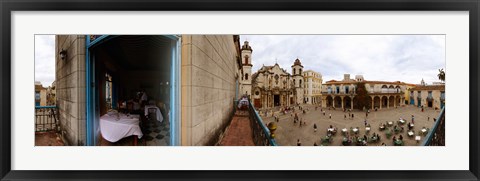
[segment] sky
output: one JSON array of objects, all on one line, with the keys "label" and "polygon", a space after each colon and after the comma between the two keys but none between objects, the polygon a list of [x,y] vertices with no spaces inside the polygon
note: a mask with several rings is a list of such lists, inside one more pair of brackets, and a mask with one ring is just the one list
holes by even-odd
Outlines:
[{"label": "sky", "polygon": [[330,80],[342,80],[344,74],[350,74],[350,78],[355,78],[355,75],[363,75],[365,80],[390,81],[399,81],[416,84],[419,84],[423,78],[428,85],[434,82],[439,82],[437,75],[442,67],[446,73],[445,60],[445,35],[240,35],[242,45],[245,40],[249,41],[249,45],[253,48],[252,57],[252,74],[262,67],[262,65],[274,65],[276,62],[290,73],[292,72],[291,66],[295,59],[299,58],[305,70],[312,70],[322,74],[324,83]]},{"label": "sky", "polygon": [[[313,70],[322,74],[324,83],[332,79],[339,80],[343,79],[343,74],[349,74],[353,78],[357,75],[362,74],[365,80],[396,81],[418,84],[423,78],[428,85],[434,82],[439,82],[437,74],[442,67],[446,72],[445,61],[445,35],[440,35],[241,35],[241,45],[245,40],[249,41],[253,50],[252,55],[252,74],[264,65],[273,65],[277,63],[291,74],[291,66],[296,58],[300,59],[305,70]],[[47,88],[55,79],[55,35],[35,35],[35,81],[39,81]]]},{"label": "sky", "polygon": [[51,86],[52,83],[55,79],[55,35],[35,35],[35,81],[38,81],[42,83],[43,87]]}]

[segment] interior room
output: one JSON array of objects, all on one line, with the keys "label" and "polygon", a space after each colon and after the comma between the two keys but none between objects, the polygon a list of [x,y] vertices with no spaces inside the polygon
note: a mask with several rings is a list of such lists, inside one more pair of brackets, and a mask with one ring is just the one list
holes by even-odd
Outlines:
[{"label": "interior room", "polygon": [[97,145],[111,145],[128,146],[132,145],[141,146],[165,146],[170,145],[170,125],[169,114],[171,69],[172,45],[175,41],[165,36],[137,35],[128,35],[124,36],[114,36],[92,49],[92,58],[94,59],[95,81],[95,103],[96,117],[95,122],[98,142]]}]

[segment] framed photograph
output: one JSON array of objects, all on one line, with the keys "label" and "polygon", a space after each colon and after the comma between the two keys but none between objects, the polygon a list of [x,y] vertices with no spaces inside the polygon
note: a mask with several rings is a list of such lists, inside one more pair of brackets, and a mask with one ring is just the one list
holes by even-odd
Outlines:
[{"label": "framed photograph", "polygon": [[241,1],[158,1],[136,2],[110,0],[101,2],[89,1],[67,2],[2,1],[1,36],[2,75],[0,152],[2,162],[0,166],[1,180],[74,180],[225,179],[229,180],[266,179],[359,180],[364,179],[401,180],[478,180],[478,73],[478,1],[429,0],[415,1],[321,1],[295,2],[290,0],[245,2]]}]

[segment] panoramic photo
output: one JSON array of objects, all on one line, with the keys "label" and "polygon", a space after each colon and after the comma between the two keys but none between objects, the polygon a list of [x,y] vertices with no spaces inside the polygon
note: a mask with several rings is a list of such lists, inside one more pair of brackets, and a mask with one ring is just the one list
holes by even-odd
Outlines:
[{"label": "panoramic photo", "polygon": [[35,110],[34,120],[35,146],[445,146],[445,35],[35,35],[35,94],[34,98]]}]

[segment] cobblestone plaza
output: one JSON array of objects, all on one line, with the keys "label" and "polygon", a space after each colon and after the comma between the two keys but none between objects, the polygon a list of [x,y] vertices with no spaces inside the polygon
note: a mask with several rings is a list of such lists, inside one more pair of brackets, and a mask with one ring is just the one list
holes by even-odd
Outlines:
[{"label": "cobblestone plaza", "polygon": [[[393,137],[403,136],[403,141],[405,146],[420,146],[425,137],[420,130],[424,127],[431,130],[435,120],[441,111],[430,108],[424,109],[423,113],[419,107],[409,105],[396,108],[384,109],[376,111],[371,111],[367,118],[365,111],[352,110],[354,118],[349,118],[348,112],[339,109],[333,110],[318,107],[315,111],[315,105],[302,106],[306,113],[301,112],[296,105],[295,110],[301,120],[305,122],[301,127],[298,122],[294,123],[294,117],[291,112],[285,114],[279,112],[279,108],[273,109],[274,115],[279,117],[277,124],[277,128],[275,132],[275,139],[280,146],[296,146],[299,139],[302,146],[314,146],[314,143],[321,145],[321,138],[325,138],[327,134],[327,128],[331,125],[337,128],[338,132],[332,137],[334,139],[327,145],[334,146],[342,146],[343,135],[341,130],[346,127],[349,133],[351,128],[359,127],[358,137],[366,136],[371,137],[373,133],[379,134],[381,139],[380,141],[373,143],[368,143],[369,146],[380,146],[383,142],[388,146],[393,146]],[[394,133],[392,130],[392,136],[388,139],[385,131],[379,131],[379,128],[382,123],[393,122],[393,126],[387,128],[392,129],[397,123],[400,118],[406,119],[405,128],[404,132]],[[407,123],[411,122],[412,114],[414,117],[414,136],[408,137]],[[266,117],[263,111],[262,118],[265,124],[275,121],[270,110]],[[365,118],[371,127],[371,132],[366,134],[365,125]],[[418,134],[422,140],[416,142],[415,138]],[[315,123],[317,126],[317,131],[315,132],[313,126]],[[322,110],[326,112],[324,117]],[[331,113],[331,119],[328,117]]]}]

